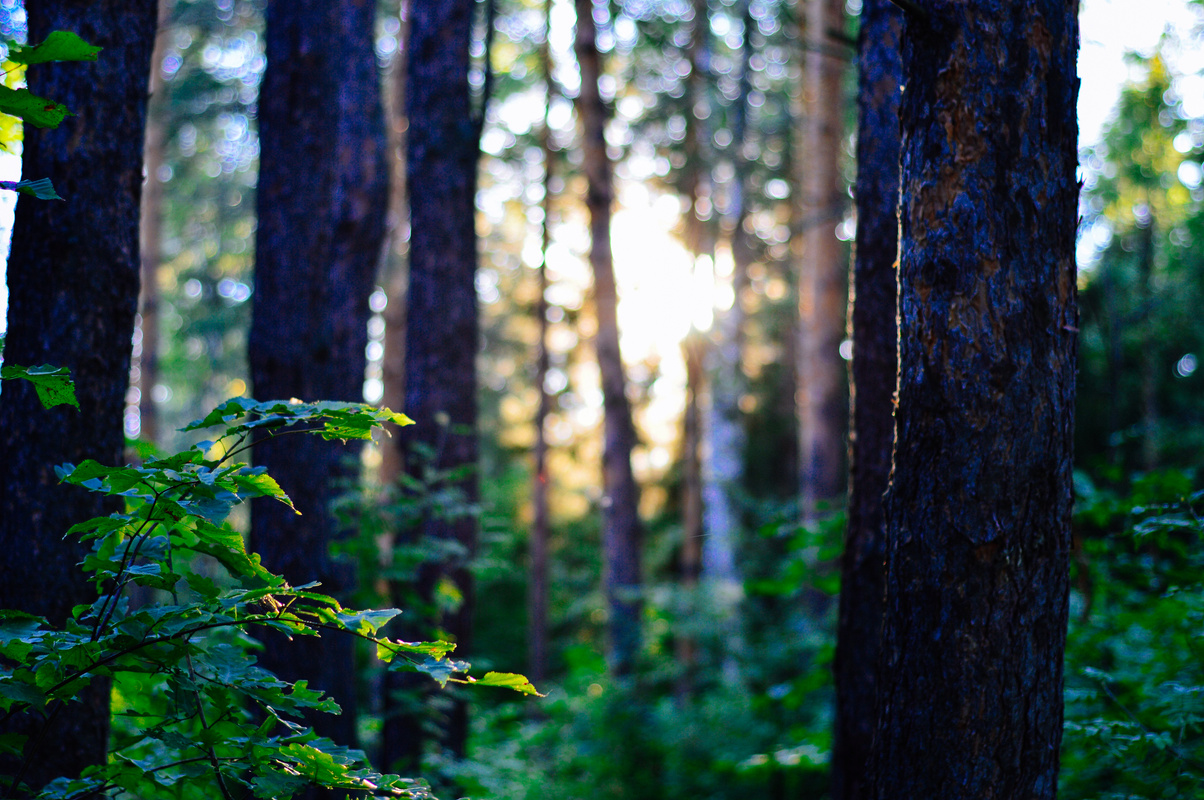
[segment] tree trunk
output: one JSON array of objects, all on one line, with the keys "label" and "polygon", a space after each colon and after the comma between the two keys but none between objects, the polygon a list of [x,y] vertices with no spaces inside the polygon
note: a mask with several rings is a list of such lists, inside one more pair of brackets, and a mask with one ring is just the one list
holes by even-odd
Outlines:
[{"label": "tree trunk", "polygon": [[[410,0],[400,0],[398,46],[386,76],[383,108],[385,115],[390,177],[385,248],[381,255],[380,284],[386,292],[387,302],[383,315],[385,330],[383,341],[382,376],[383,391],[381,405],[400,412],[404,407],[404,367],[405,359],[407,259],[409,246],[409,212],[406,194],[406,133],[408,126],[405,109],[409,45]],[[404,470],[401,448],[390,446],[387,439],[381,446],[380,483],[387,488],[393,486]],[[399,428],[390,428],[393,437],[399,436]]]},{"label": "tree trunk", "polygon": [[153,397],[153,389],[158,380],[158,359],[160,334],[159,313],[160,292],[157,280],[161,257],[164,193],[158,174],[164,162],[166,146],[167,106],[162,68],[167,41],[167,24],[174,6],[174,0],[160,0],[149,81],[149,103],[145,135],[143,169],[145,176],[141,201],[140,242],[141,274],[141,291],[139,299],[139,320],[140,342],[136,347],[137,379],[131,382],[139,389],[139,438],[153,445],[159,444],[159,417]]},{"label": "tree trunk", "polygon": [[[469,82],[475,3],[471,0],[423,0],[412,3],[406,92],[407,134],[407,175],[411,229],[407,310],[407,350],[405,360],[405,412],[417,422],[397,441],[406,448],[407,471],[420,478],[426,468],[467,470],[455,483],[469,504],[478,498],[477,384],[475,363],[479,328],[475,286],[477,259],[475,212],[480,115],[474,112]],[[441,580],[451,581],[462,597],[456,609],[444,611],[440,627],[457,642],[456,657],[464,658],[470,650],[473,591],[468,565],[475,552],[477,520],[470,512],[451,515],[431,515],[422,523],[421,536],[441,551],[440,560],[423,564],[416,584],[421,598],[430,603]],[[463,757],[466,750],[468,715],[466,702],[452,699],[439,744],[454,757]],[[389,758],[413,759],[419,755],[421,732],[413,728],[415,717],[398,717],[386,735]]]},{"label": "tree trunk", "polygon": [[[383,238],[387,183],[384,131],[374,47],[374,4],[345,0],[269,0],[265,15],[267,65],[260,94],[259,115],[261,156],[257,198],[258,223],[253,318],[248,347],[253,387],[261,399],[362,401],[369,299]],[[252,543],[268,568],[281,573],[294,585],[317,580],[330,595],[343,596],[353,587],[353,567],[330,556],[330,543],[340,535],[329,509],[343,479],[356,475],[357,447],[335,447],[314,437],[286,436],[256,446],[256,462],[267,467],[304,513],[300,517],[278,503],[257,503],[252,516]],[[304,678],[339,702],[344,714],[311,719],[318,732],[348,745],[355,741],[355,674],[351,637],[293,640],[267,636],[262,664],[289,680]]]},{"label": "tree trunk", "polygon": [[907,16],[904,40],[901,158],[899,388],[893,479],[886,500],[888,532],[886,623],[883,630],[878,727],[870,768],[872,798],[1054,798],[1062,724],[1062,675],[1068,601],[1075,352],[1076,98],[1077,3],[1072,0],[1040,0],[1036,2],[928,0]]},{"label": "tree trunk", "polygon": [[830,31],[843,31],[844,0],[805,0],[802,156],[801,198],[802,202],[802,251],[799,264],[799,300],[798,403],[800,434],[800,475],[803,518],[813,519],[820,504],[838,497],[845,489],[844,432],[847,421],[845,394],[846,372],[838,351],[845,334],[844,312],[848,301],[844,283],[847,269],[835,231],[844,211],[845,197],[840,168],[843,131],[843,54],[832,50]]},{"label": "tree trunk", "polygon": [[534,470],[532,492],[533,520],[530,540],[528,602],[529,616],[528,635],[530,680],[538,684],[546,678],[548,670],[548,611],[549,477],[547,465],[548,445],[545,428],[551,409],[551,399],[546,386],[550,365],[548,338],[548,283],[547,260],[551,242],[551,219],[555,154],[552,144],[550,115],[556,89],[554,80],[550,41],[551,35],[552,0],[545,0],[543,11],[545,30],[540,50],[540,59],[545,85],[545,112],[541,134],[541,146],[544,166],[541,237],[541,258],[537,274],[539,295],[536,306],[538,335],[535,382],[539,398],[535,421]]},{"label": "tree trunk", "polygon": [[1138,233],[1140,252],[1138,267],[1139,295],[1142,299],[1142,331],[1144,340],[1143,355],[1141,362],[1141,465],[1144,470],[1154,470],[1159,464],[1159,429],[1158,394],[1160,363],[1158,356],[1158,336],[1154,328],[1152,310],[1157,301],[1154,280],[1156,249],[1156,221],[1151,210],[1147,225]]},{"label": "tree trunk", "polygon": [[744,593],[737,564],[738,545],[743,526],[741,516],[746,438],[743,414],[738,403],[748,388],[743,369],[743,353],[745,316],[742,299],[748,288],[752,255],[747,224],[751,166],[745,152],[752,87],[753,24],[750,0],[742,0],[739,5],[744,32],[738,97],[732,111],[732,157],[734,172],[727,220],[733,264],[731,283],[733,302],[731,308],[715,310],[712,346],[708,348],[704,362],[710,382],[710,400],[703,425],[703,497],[705,538],[702,547],[702,578],[724,635],[723,671],[726,682],[738,680],[738,659],[743,650],[743,636],[737,607]]},{"label": "tree trunk", "polygon": [[874,728],[876,693],[875,671],[883,614],[885,525],[882,497],[888,485],[894,432],[893,399],[897,376],[897,279],[895,268],[898,246],[899,105],[902,75],[899,48],[903,22],[901,12],[888,0],[865,0],[861,13],[859,40],[858,138],[856,195],[857,231],[850,286],[850,327],[854,354],[851,362],[848,524],[842,561],[840,605],[834,673],[836,689],[836,724],[832,766],[833,800],[861,800],[867,797],[866,769]]},{"label": "tree trunk", "polygon": [[597,322],[596,346],[604,402],[603,493],[602,503],[604,566],[604,586],[609,612],[609,667],[614,675],[623,676],[631,673],[641,644],[640,609],[642,524],[638,512],[639,495],[631,464],[631,454],[635,444],[635,431],[626,390],[626,373],[621,357],[617,319],[617,300],[610,233],[613,193],[612,168],[604,139],[607,111],[600,93],[601,60],[597,47],[592,0],[576,0],[576,29],[575,50],[581,74],[581,87],[576,106],[582,126],[583,166],[587,180],[586,204],[589,211],[591,240],[590,261],[594,276],[594,292]]},{"label": "tree trunk", "polygon": [[[113,505],[84,490],[60,486],[52,467],[91,458],[107,464],[120,464],[124,442],[122,418],[128,384],[139,279],[138,229],[147,86],[156,18],[155,0],[98,0],[75,2],[45,0],[29,10],[29,42],[40,42],[53,30],[70,30],[104,49],[96,63],[47,63],[30,70],[30,90],[66,105],[74,114],[53,131],[25,125],[23,171],[26,178],[50,178],[66,202],[19,199],[7,274],[10,296],[5,361],[28,366],[50,363],[71,369],[80,408],[42,409],[31,386],[11,381],[0,399],[0,575],[0,606],[42,615],[58,626],[70,618],[72,606],[91,603],[97,594],[77,567],[90,547],[62,536],[71,525],[115,510]],[[106,760],[110,708],[106,680],[81,693],[82,702],[63,706],[47,726],[30,717],[4,729],[35,734],[28,746],[33,758],[21,777],[31,788]]]},{"label": "tree trunk", "polygon": [[686,367],[686,404],[683,421],[682,538],[680,561],[680,580],[685,600],[682,606],[683,618],[675,640],[679,674],[676,691],[679,702],[683,703],[691,697],[695,689],[695,672],[697,668],[697,640],[687,631],[700,609],[698,587],[702,569],[702,552],[704,539],[701,464],[701,396],[704,385],[703,363],[707,347],[702,333],[692,330],[681,346]]}]

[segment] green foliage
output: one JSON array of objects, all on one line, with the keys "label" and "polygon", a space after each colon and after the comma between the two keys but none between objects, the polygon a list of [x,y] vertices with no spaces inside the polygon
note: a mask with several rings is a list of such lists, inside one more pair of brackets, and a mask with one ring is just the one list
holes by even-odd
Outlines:
[{"label": "green foliage", "polygon": [[1066,722],[1060,794],[1067,798],[1204,798],[1204,654],[1199,635],[1204,626],[1204,590],[1198,580],[1204,565],[1204,522],[1199,515],[1204,492],[1193,491],[1194,475],[1174,470],[1141,475],[1124,495],[1099,487],[1083,475],[1077,476],[1079,502],[1075,517],[1077,550],[1066,665]]},{"label": "green foliage", "polygon": [[82,61],[96,61],[99,53],[104,48],[89,44],[72,31],[52,31],[40,45],[9,45],[8,60],[23,65],[31,65],[51,62]]},{"label": "green foliage", "polygon": [[[141,466],[109,467],[90,461],[55,468],[63,482],[121,500],[123,510],[74,525],[67,533],[93,545],[82,566],[100,591],[95,603],[75,607],[72,617],[60,630],[35,616],[17,611],[0,611],[0,716],[25,715],[46,724],[87,685],[102,678],[113,681],[116,717],[109,763],[87,766],[78,779],[60,778],[44,787],[38,797],[59,800],[117,792],[139,796],[287,798],[310,785],[398,797],[430,797],[425,783],[373,771],[362,754],[317,736],[300,721],[307,712],[338,713],[337,705],[300,681],[289,684],[256,665],[249,630],[273,630],[288,636],[348,635],[370,642],[388,670],[425,673],[444,686],[449,682],[504,687],[529,695],[537,692],[522,676],[491,672],[480,678],[463,676],[468,664],[448,658],[455,645],[445,642],[409,642],[383,636],[382,628],[401,612],[394,609],[350,611],[312,584],[294,586],[264,568],[226,519],[234,507],[255,496],[293,504],[265,471],[234,460],[260,437],[305,433],[328,439],[367,439],[382,423],[411,424],[404,415],[359,404],[287,401],[262,402],[237,397],[187,427],[192,431],[220,426],[217,438],[163,459],[148,458]],[[24,769],[38,758],[37,739],[8,734],[0,739],[0,749],[21,759],[17,773],[0,777],[7,792],[21,792]],[[150,595],[158,602],[133,602]]]},{"label": "green foliage", "polygon": [[[8,51],[3,78],[0,82],[0,149],[11,150],[11,145],[21,136],[21,130],[13,118],[44,128],[57,128],[72,112],[56,101],[38,96],[16,85],[23,81],[25,67],[52,62],[95,61],[102,48],[89,44],[72,31],[53,31],[39,45],[23,45],[9,41],[4,43]],[[63,199],[57,194],[48,178],[15,182],[0,181],[0,188],[25,194],[41,199]]]},{"label": "green foliage", "polygon": [[33,384],[43,408],[51,408],[64,403],[80,408],[74,392],[74,383],[67,369],[48,365],[25,367],[17,365],[4,365],[0,370],[0,380],[23,379]]}]

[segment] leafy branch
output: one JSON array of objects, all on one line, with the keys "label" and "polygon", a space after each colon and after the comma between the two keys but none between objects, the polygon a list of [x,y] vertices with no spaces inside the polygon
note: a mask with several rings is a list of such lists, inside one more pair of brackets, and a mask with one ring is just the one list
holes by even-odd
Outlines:
[{"label": "leafy branch", "polygon": [[[127,715],[153,724],[134,731],[117,731],[109,763],[88,767],[78,780],[59,779],[42,788],[38,798],[62,800],[117,790],[139,796],[163,795],[182,780],[211,796],[289,797],[309,785],[397,797],[430,797],[424,783],[373,771],[362,754],[321,739],[301,721],[306,712],[338,713],[338,706],[302,681],[284,682],[256,664],[247,632],[253,627],[273,629],[287,636],[349,635],[372,644],[387,669],[426,673],[443,686],[450,682],[507,688],[526,694],[539,694],[523,676],[491,672],[478,679],[467,675],[469,664],[449,658],[455,645],[447,642],[406,642],[385,636],[381,630],[401,612],[397,609],[349,610],[311,584],[294,587],[264,567],[226,520],[234,506],[257,496],[295,506],[265,470],[234,461],[236,456],[262,439],[301,432],[330,440],[367,439],[384,423],[413,424],[404,415],[355,403],[260,402],[236,397],[184,430],[219,429],[218,435],[183,452],[135,466],[110,467],[91,461],[55,467],[61,481],[123,501],[120,511],[73,525],[66,534],[92,544],[82,566],[99,589],[95,603],[78,607],[60,630],[43,619],[17,611],[0,611],[0,722],[21,714],[42,721],[31,738],[0,734],[0,750],[22,759],[16,774],[0,777],[10,792],[27,791],[20,783],[58,709],[99,677],[139,689],[122,693]],[[133,585],[172,599],[133,609],[125,591]],[[208,558],[225,571],[216,575]]]}]

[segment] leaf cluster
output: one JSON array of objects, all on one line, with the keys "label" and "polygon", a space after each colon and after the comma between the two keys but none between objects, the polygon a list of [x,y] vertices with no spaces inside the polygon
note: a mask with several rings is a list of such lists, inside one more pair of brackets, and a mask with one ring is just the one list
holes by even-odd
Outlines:
[{"label": "leaf cluster", "polygon": [[1084,475],[1077,475],[1076,558],[1066,665],[1066,722],[1060,795],[1070,798],[1201,798],[1204,794],[1204,652],[1199,636],[1204,620],[1204,592],[1197,579],[1204,566],[1204,522],[1199,513],[1204,496],[1190,473],[1168,470],[1141,475],[1124,495],[1096,485]]},{"label": "leaf cluster", "polygon": [[[382,423],[412,424],[404,415],[355,403],[281,401],[261,402],[236,397],[187,429],[220,428],[218,437],[166,458],[151,458],[139,466],[110,467],[91,461],[55,468],[62,481],[122,501],[122,510],[74,525],[66,534],[92,544],[82,567],[99,589],[95,603],[76,607],[66,625],[55,629],[45,619],[17,611],[0,611],[0,721],[23,715],[42,729],[91,682],[109,678],[115,687],[117,721],[109,763],[86,767],[79,778],[53,780],[37,796],[59,800],[119,792],[148,796],[287,798],[309,785],[395,797],[430,797],[425,783],[373,771],[363,754],[317,736],[302,720],[310,712],[338,713],[338,706],[302,681],[287,683],[255,664],[253,631],[273,630],[285,636],[351,635],[374,644],[377,657],[391,670],[425,673],[437,681],[506,687],[529,695],[537,692],[522,676],[493,673],[475,679],[464,674],[469,664],[449,658],[455,645],[445,642],[406,642],[381,633],[398,609],[351,611],[312,584],[295,586],[266,569],[227,520],[233,507],[253,497],[294,505],[266,471],[235,460],[258,439],[302,432],[328,439],[367,439]],[[38,737],[9,732],[0,737],[0,750],[21,762],[16,774],[0,776],[6,792],[23,792],[24,769],[38,757]],[[136,604],[130,597],[161,597],[159,602]]]},{"label": "leaf cluster", "polygon": [[[20,86],[27,67],[51,62],[96,61],[101,48],[88,43],[71,31],[52,31],[42,43],[35,45],[21,45],[14,42],[4,42],[8,52],[3,67],[3,78],[0,82],[0,115],[9,115],[0,119],[0,148],[10,151],[12,143],[19,138],[21,129],[9,117],[42,128],[57,128],[72,112],[57,101],[39,96]],[[36,180],[0,181],[0,188],[25,194],[41,199],[63,199],[56,193],[48,177]]]}]

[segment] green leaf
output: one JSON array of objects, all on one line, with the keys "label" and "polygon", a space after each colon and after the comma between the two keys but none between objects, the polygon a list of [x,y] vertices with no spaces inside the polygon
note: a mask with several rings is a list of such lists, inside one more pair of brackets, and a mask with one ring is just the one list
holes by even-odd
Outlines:
[{"label": "green leaf", "polygon": [[36,180],[23,180],[18,182],[6,181],[0,181],[0,189],[4,189],[30,195],[38,199],[49,200],[64,200],[56,192],[49,178],[43,178]]},{"label": "green leaf", "polygon": [[539,693],[530,681],[522,675],[511,673],[488,672],[480,679],[469,677],[463,680],[453,679],[453,682],[469,684],[480,686],[493,686],[507,688],[524,694],[542,697],[547,696]]},{"label": "green leaf", "polygon": [[358,612],[337,613],[337,619],[347,629],[366,635],[375,635],[391,620],[402,613],[399,609],[378,609]]},{"label": "green leaf", "polygon": [[10,114],[38,127],[45,128],[57,128],[66,117],[74,115],[64,106],[54,101],[34,95],[26,89],[12,89],[0,84],[0,113]]},{"label": "green leaf", "polygon": [[4,365],[0,370],[0,379],[23,379],[32,383],[44,408],[51,408],[64,403],[80,408],[75,395],[73,381],[67,368],[48,365],[25,367],[17,365]]},{"label": "green leaf", "polygon": [[58,61],[96,61],[98,53],[104,48],[90,44],[74,33],[69,31],[56,30],[50,33],[42,43],[32,46],[10,46],[8,59],[16,63],[30,65]]}]

